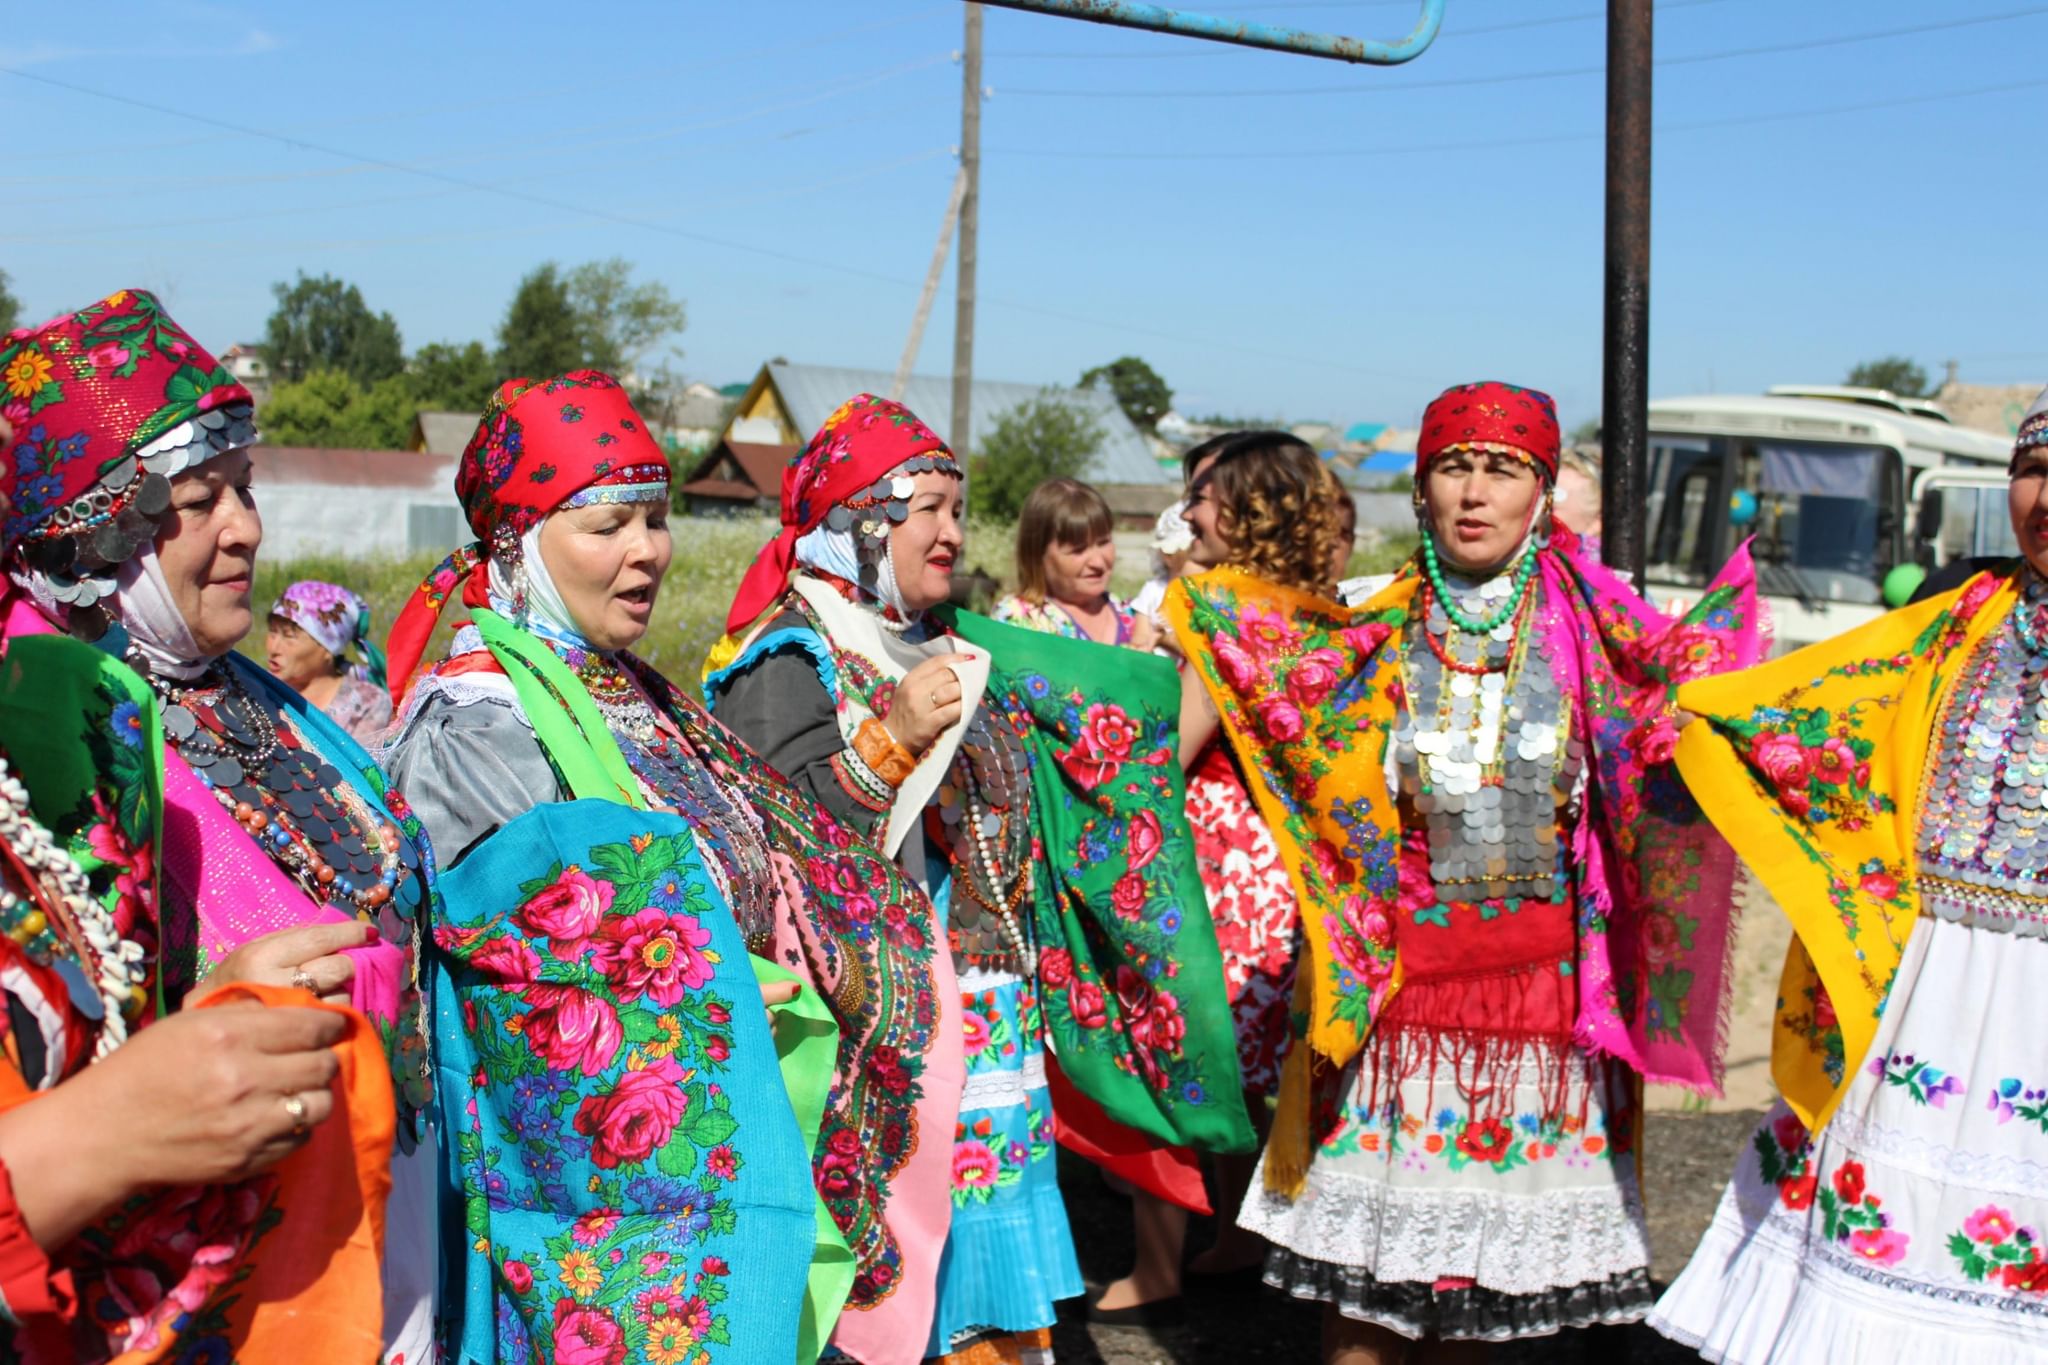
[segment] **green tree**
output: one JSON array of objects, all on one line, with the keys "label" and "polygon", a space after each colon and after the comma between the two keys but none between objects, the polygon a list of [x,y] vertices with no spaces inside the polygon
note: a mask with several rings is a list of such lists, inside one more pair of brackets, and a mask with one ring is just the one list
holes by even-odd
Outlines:
[{"label": "green tree", "polygon": [[316,370],[301,381],[276,385],[258,417],[267,440],[280,445],[351,449],[403,449],[409,441],[420,405],[406,376],[392,375],[366,388],[339,370]]},{"label": "green tree", "polygon": [[565,278],[554,261],[544,263],[522,278],[499,329],[497,360],[502,377],[543,378],[586,366],[588,359],[585,336]]},{"label": "green tree", "polygon": [[298,382],[321,370],[340,371],[364,387],[399,373],[405,364],[399,326],[390,313],[372,313],[358,288],[333,276],[310,277],[300,270],[295,281],[272,286],[278,304],[267,322],[265,352],[274,375],[282,382]]},{"label": "green tree", "polygon": [[1026,498],[1041,482],[1058,477],[1081,478],[1092,464],[1104,433],[1099,420],[1053,390],[1048,390],[996,417],[970,462],[969,492],[975,517],[1013,522]]},{"label": "green tree", "polygon": [[568,295],[581,327],[588,364],[618,375],[636,369],[667,338],[685,329],[686,309],[660,281],[632,282],[634,266],[620,256],[576,266],[567,276]]},{"label": "green tree", "polygon": [[1171,409],[1173,394],[1163,378],[1142,359],[1134,356],[1123,356],[1105,365],[1092,368],[1080,375],[1079,386],[1090,389],[1105,385],[1114,396],[1119,407],[1140,431],[1148,434],[1154,432],[1159,419]]},{"label": "green tree", "polygon": [[1929,397],[1928,375],[1924,368],[1904,356],[1891,355],[1857,364],[1849,373],[1845,381],[1846,385],[1887,390],[1900,397]]},{"label": "green tree", "polygon": [[4,270],[0,270],[0,334],[9,331],[20,325],[20,306],[18,300],[11,290],[11,279]]},{"label": "green tree", "polygon": [[1567,445],[1591,445],[1599,442],[1601,431],[1601,419],[1596,416],[1584,420],[1572,428],[1565,439]]},{"label": "green tree", "polygon": [[632,263],[616,257],[567,269],[548,261],[523,278],[500,327],[498,360],[503,376],[540,377],[587,366],[622,375],[643,364],[660,344],[685,326],[685,307],[659,282],[634,283]]},{"label": "green tree", "polygon": [[452,343],[434,343],[421,347],[409,363],[405,377],[421,409],[447,411],[474,411],[482,408],[502,377],[497,363],[479,340],[459,346]]}]

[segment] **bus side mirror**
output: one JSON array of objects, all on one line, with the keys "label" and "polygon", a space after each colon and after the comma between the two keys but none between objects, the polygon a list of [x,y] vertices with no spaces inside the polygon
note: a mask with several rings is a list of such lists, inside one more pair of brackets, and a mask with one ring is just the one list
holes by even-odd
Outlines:
[{"label": "bus side mirror", "polygon": [[1931,544],[1940,538],[1944,513],[1944,495],[1940,487],[1929,487],[1923,491],[1918,503],[1915,532],[1918,540]]}]

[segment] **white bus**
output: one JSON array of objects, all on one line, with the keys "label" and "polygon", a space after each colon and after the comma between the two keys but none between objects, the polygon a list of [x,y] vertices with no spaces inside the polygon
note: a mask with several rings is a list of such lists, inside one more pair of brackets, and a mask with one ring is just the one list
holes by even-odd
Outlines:
[{"label": "white bus", "polygon": [[1759,584],[1773,618],[1777,650],[1796,648],[1873,619],[1887,609],[1882,586],[1892,568],[1912,562],[1931,568],[1965,556],[2017,553],[2005,505],[2011,440],[1845,396],[1798,397],[1775,394],[1760,396],[1719,395],[1663,399],[1650,403],[1645,537],[1648,583],[1657,602],[1696,595],[1745,537],[1752,537]]}]

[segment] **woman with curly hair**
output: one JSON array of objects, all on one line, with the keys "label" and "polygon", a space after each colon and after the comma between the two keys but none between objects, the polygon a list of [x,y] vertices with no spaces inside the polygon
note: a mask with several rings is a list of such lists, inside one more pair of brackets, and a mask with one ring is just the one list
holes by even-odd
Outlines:
[{"label": "woman with curly hair", "polygon": [[1262,1176],[1238,1222],[1273,1243],[1266,1282],[1324,1304],[1324,1358],[1349,1365],[1414,1358],[1465,1358],[1477,1344],[1641,1317],[1649,1309],[1648,1248],[1633,1154],[1636,1076],[1715,1087],[1732,855],[1669,775],[1669,682],[1755,657],[1746,563],[1684,623],[1666,621],[1598,566],[1581,561],[1549,515],[1559,433],[1548,396],[1496,383],[1450,389],[1425,414],[1416,481],[1421,550],[1393,583],[1354,611],[1331,600],[1336,491],[1308,448],[1276,433],[1239,438],[1193,468],[1190,519],[1223,567],[1174,586],[1167,615],[1190,660],[1181,752],[1190,759],[1219,724],[1279,848],[1302,912],[1291,1029]]}]

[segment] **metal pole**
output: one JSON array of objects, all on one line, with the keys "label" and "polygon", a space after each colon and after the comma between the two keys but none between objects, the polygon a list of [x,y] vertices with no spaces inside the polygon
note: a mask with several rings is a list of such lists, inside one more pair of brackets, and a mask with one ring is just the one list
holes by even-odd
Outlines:
[{"label": "metal pole", "polygon": [[1652,0],[1608,0],[1604,349],[1602,444],[1603,559],[1608,566],[1631,576],[1638,593],[1644,589],[1645,571],[1651,173]]},{"label": "metal pole", "polygon": [[1365,64],[1394,65],[1412,60],[1429,47],[1437,35],[1443,17],[1444,0],[1422,0],[1417,25],[1406,38],[1391,43],[1178,11],[1138,0],[988,0],[998,6],[1141,30],[1171,33],[1220,42]]},{"label": "metal pole", "polygon": [[910,331],[888,396],[893,401],[901,401],[918,354],[955,229],[966,185],[965,169],[956,173],[933,254]]},{"label": "metal pole", "polygon": [[947,435],[954,452],[964,461],[971,453],[971,398],[973,371],[976,253],[978,218],[979,140],[981,93],[982,4],[966,3],[960,171],[965,183],[960,202],[951,422]]}]

